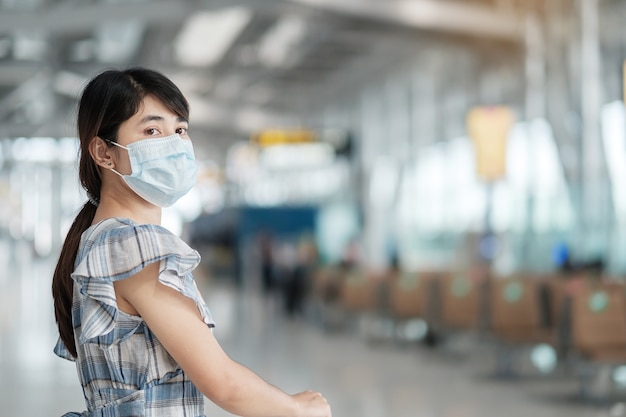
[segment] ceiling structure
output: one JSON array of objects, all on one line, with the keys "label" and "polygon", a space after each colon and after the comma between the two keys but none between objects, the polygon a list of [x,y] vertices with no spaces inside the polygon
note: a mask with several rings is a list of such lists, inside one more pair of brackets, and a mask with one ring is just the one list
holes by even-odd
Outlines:
[{"label": "ceiling structure", "polygon": [[357,75],[359,69],[388,61],[390,49],[406,56],[416,41],[428,42],[438,38],[457,37],[520,43],[523,38],[523,26],[518,16],[519,0],[220,0],[0,0],[0,137],[73,136],[77,96],[88,79],[103,69],[141,65],[157,69],[172,77],[192,103],[192,131],[227,144],[260,129],[293,123],[306,104],[325,99],[337,83]]}]

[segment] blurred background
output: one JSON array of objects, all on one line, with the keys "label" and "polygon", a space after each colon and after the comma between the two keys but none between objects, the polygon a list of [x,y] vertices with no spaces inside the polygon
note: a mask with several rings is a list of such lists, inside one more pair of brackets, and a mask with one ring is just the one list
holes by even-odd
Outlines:
[{"label": "blurred background", "polygon": [[[165,73],[181,88],[191,104],[190,132],[200,168],[197,186],[176,205],[164,211],[163,224],[198,250],[204,258],[195,275],[217,322],[216,334],[229,354],[290,393],[310,388],[324,392],[337,416],[389,417],[542,416],[626,416],[626,305],[626,119],[624,83],[626,0],[0,0],[0,414],[9,416],[56,415],[85,409],[74,366],[52,355],[56,334],[50,292],[52,272],[67,229],[86,197],[77,180],[77,144],[75,122],[78,95],[89,79],[104,69],[142,65]],[[207,402],[207,415],[229,415]]]}]

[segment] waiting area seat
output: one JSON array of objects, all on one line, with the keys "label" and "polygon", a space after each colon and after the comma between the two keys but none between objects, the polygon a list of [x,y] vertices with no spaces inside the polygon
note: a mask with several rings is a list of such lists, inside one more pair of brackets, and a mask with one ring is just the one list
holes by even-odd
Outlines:
[{"label": "waiting area seat", "polygon": [[422,272],[412,273],[406,272],[395,275],[390,282],[389,292],[389,306],[392,317],[397,320],[420,318],[426,320],[430,319],[429,314],[429,305],[432,293],[432,285],[437,278],[437,274],[433,272]]},{"label": "waiting area seat", "polygon": [[583,285],[572,297],[571,319],[572,337],[572,348],[584,358],[592,362],[626,363],[626,298],[623,284],[615,282],[591,284]]},{"label": "waiting area seat", "polygon": [[379,294],[381,285],[384,285],[387,278],[385,274],[373,272],[356,270],[352,270],[345,275],[341,288],[341,302],[346,309],[351,312],[377,312],[380,308],[380,298]]},{"label": "waiting area seat", "polygon": [[489,298],[490,312],[490,328],[493,333],[500,341],[517,344],[556,343],[556,330],[553,325],[553,314],[551,293],[547,284],[544,279],[528,274],[519,274],[511,277],[498,277],[493,279],[490,284],[490,294]]},{"label": "waiting area seat", "polygon": [[452,272],[444,272],[440,273],[439,294],[439,318],[438,327],[444,331],[476,331],[481,327],[486,315],[485,306],[485,297],[487,278],[485,271],[480,267],[468,270],[460,270]]},{"label": "waiting area seat", "polygon": [[395,328],[418,319],[427,324],[429,334],[434,333],[437,340],[454,340],[455,335],[478,335],[477,344],[486,341],[496,348],[496,375],[505,376],[515,374],[516,355],[529,355],[534,348],[540,345],[553,346],[558,363],[567,363],[566,372],[578,373],[583,367],[588,378],[589,372],[596,364],[615,366],[626,364],[626,294],[623,282],[582,275],[519,273],[508,276],[495,276],[483,265],[450,271],[438,270],[410,271],[370,271],[331,269],[320,270],[314,287],[316,296],[334,294],[335,303],[352,317],[367,315],[368,322],[377,317],[391,322]]}]

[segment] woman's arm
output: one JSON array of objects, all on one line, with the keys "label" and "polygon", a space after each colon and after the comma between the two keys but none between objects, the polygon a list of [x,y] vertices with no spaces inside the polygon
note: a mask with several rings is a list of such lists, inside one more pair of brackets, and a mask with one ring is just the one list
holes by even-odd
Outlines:
[{"label": "woman's arm", "polygon": [[123,310],[140,315],[165,348],[186,373],[202,393],[222,408],[234,414],[247,417],[331,417],[330,408],[324,398],[318,393],[308,391],[292,396],[286,394],[263,380],[250,370],[234,361],[224,352],[208,327],[202,320],[194,301],[157,281],[158,263],[149,265],[133,277],[114,283],[119,306]]}]

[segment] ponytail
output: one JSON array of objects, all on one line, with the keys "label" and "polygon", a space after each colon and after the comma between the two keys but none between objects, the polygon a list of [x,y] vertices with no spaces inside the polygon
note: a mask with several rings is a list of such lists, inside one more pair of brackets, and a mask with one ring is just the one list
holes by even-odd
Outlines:
[{"label": "ponytail", "polygon": [[67,349],[73,357],[77,357],[77,351],[73,329],[72,314],[73,286],[73,281],[70,274],[74,271],[77,253],[81,237],[84,231],[90,226],[93,221],[97,207],[93,203],[91,198],[83,207],[75,219],[69,231],[62,248],[58,262],[53,275],[52,288],[52,293],[54,300],[55,317],[59,331],[61,339]]}]

